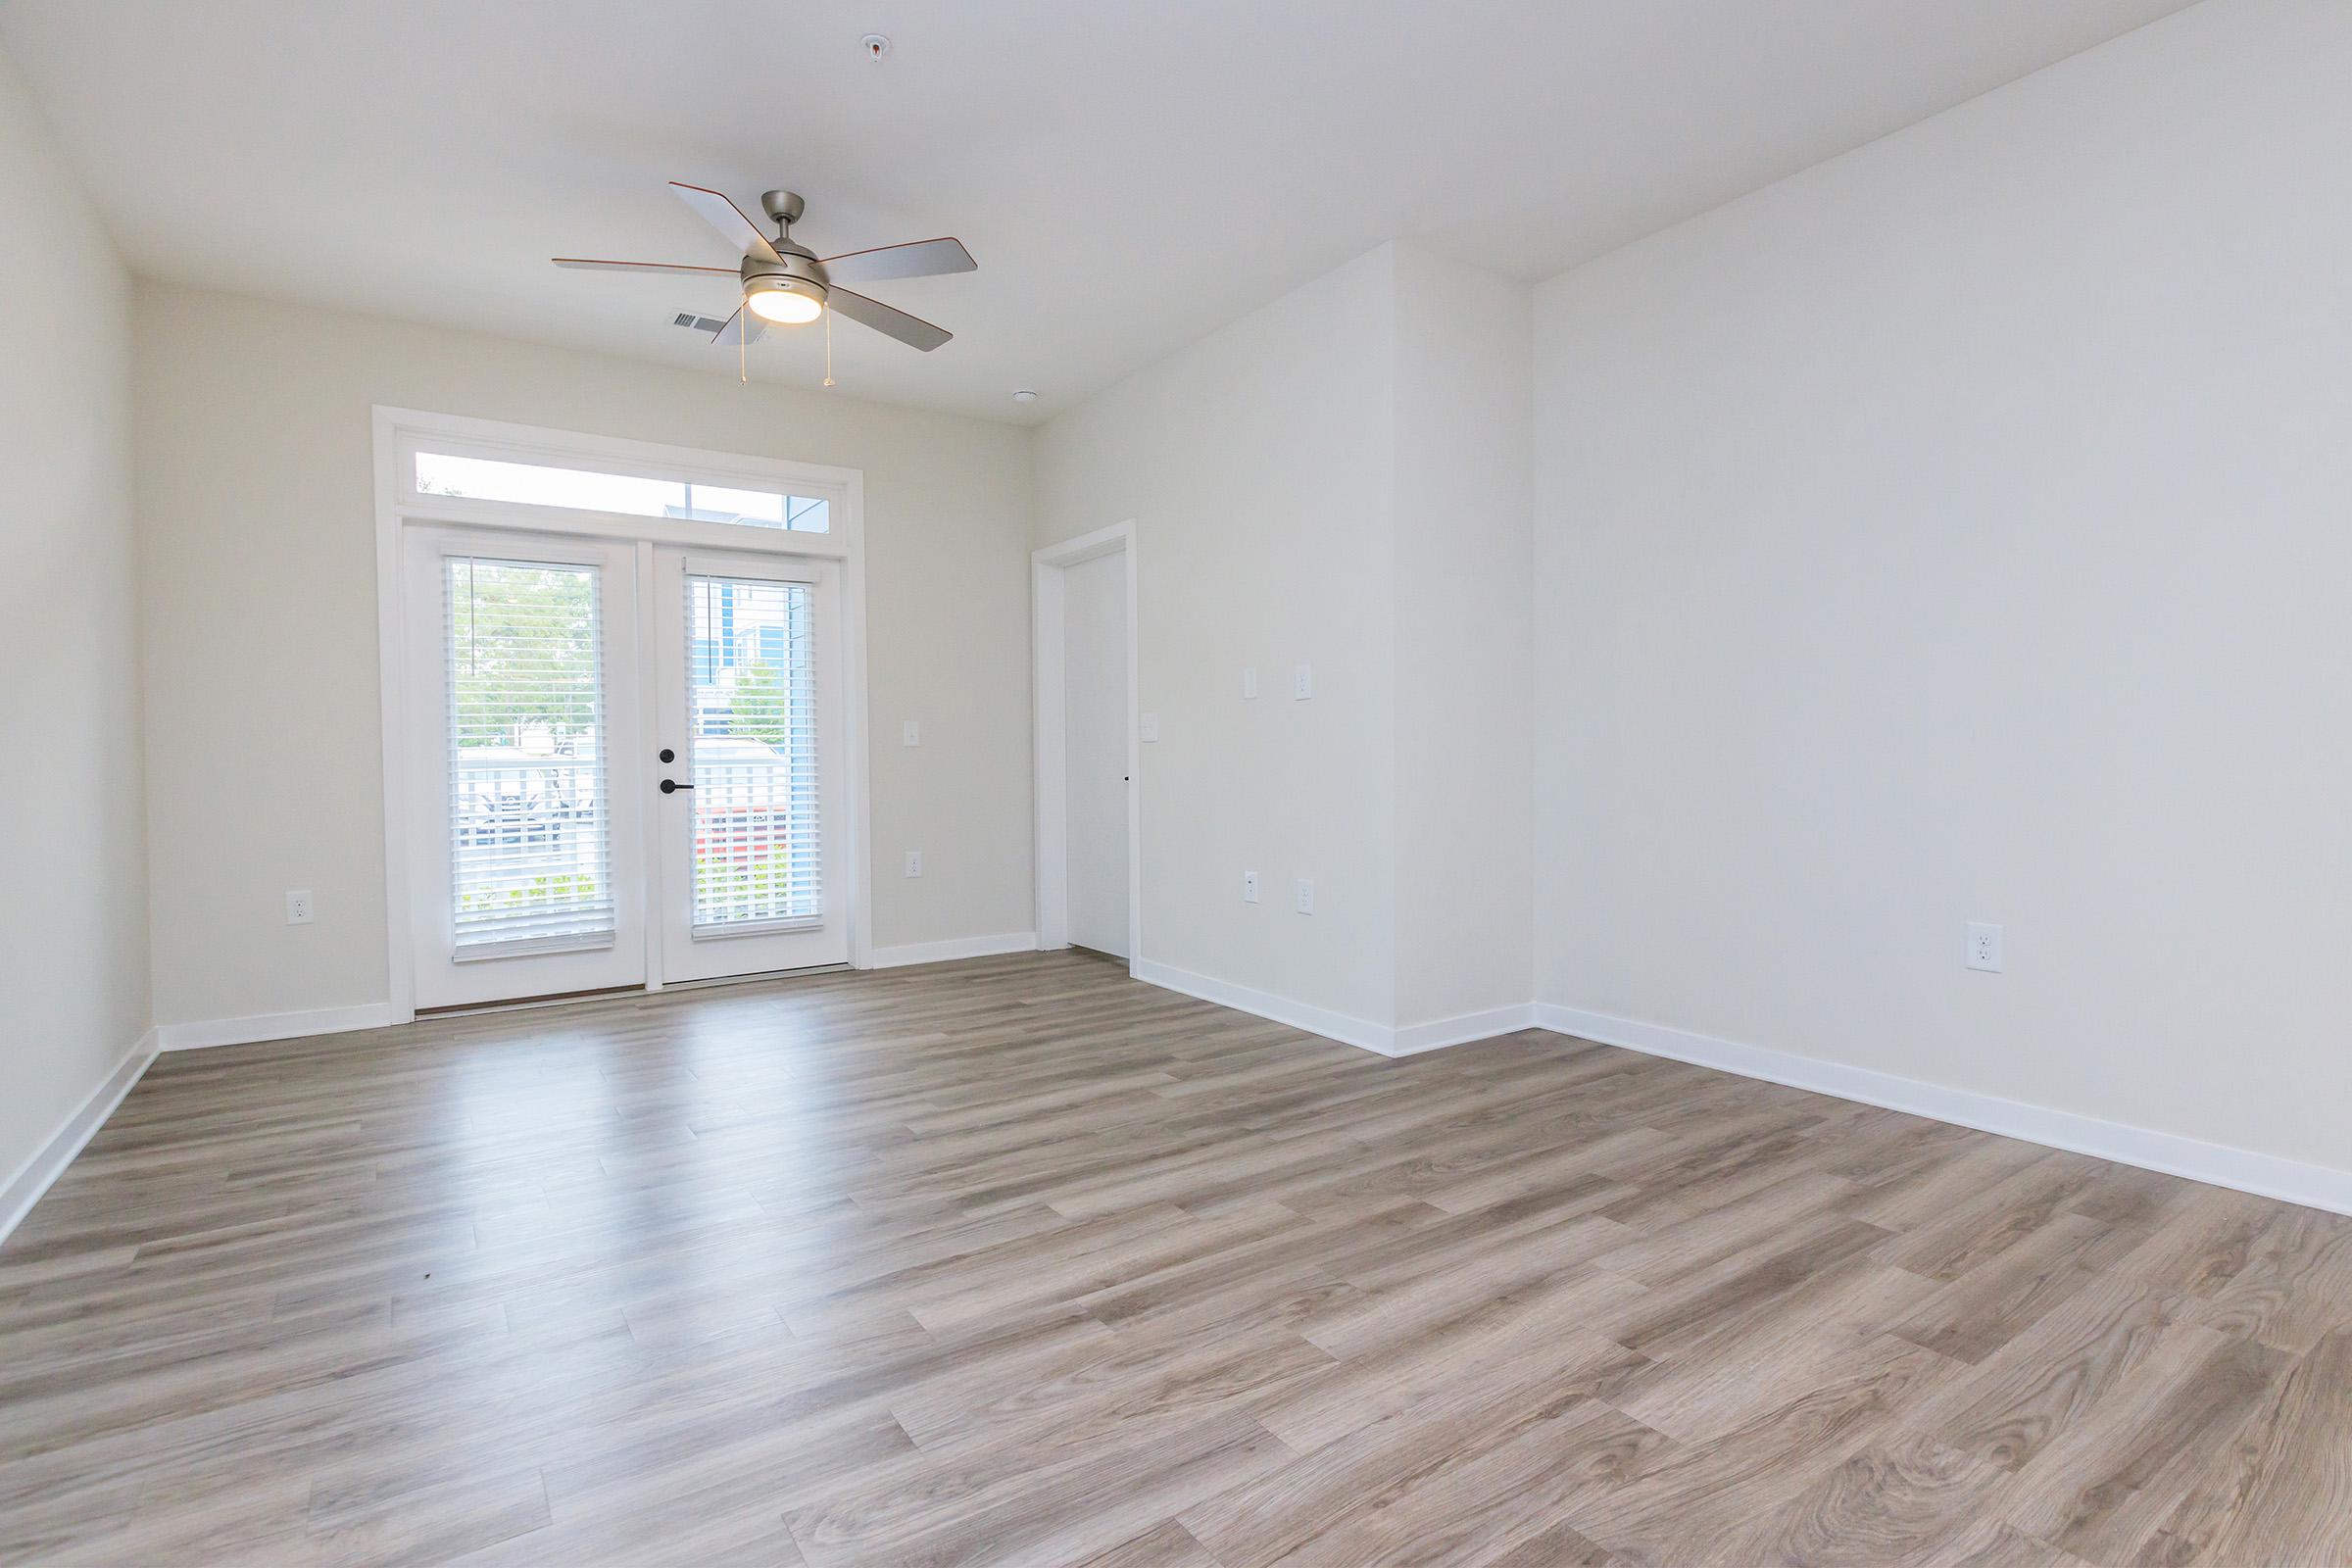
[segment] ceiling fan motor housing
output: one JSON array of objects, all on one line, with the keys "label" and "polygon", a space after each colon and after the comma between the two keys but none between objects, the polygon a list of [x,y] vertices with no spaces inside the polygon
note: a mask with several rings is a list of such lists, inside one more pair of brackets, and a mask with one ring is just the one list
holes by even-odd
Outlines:
[{"label": "ceiling fan motor housing", "polygon": [[774,289],[807,295],[820,302],[826,299],[827,283],[823,267],[810,252],[791,241],[778,241],[773,245],[779,256],[774,261],[748,254],[742,261],[740,274],[746,292]]}]

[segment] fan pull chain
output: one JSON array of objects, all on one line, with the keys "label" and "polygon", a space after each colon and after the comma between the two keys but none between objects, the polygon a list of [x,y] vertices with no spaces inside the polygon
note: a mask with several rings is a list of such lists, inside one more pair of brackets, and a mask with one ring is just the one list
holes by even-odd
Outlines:
[{"label": "fan pull chain", "polygon": [[832,348],[830,327],[832,312],[828,302],[824,310],[825,348],[826,354],[826,373],[822,384],[826,388],[831,388],[836,384],[832,372]]},{"label": "fan pull chain", "polygon": [[745,313],[748,308],[748,294],[745,306],[739,306],[737,325],[739,350],[739,382],[748,385],[748,336],[750,322]]}]

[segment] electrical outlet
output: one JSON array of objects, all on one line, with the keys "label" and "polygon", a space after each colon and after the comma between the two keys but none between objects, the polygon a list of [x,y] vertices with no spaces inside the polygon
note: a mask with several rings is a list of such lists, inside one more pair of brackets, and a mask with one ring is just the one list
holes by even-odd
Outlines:
[{"label": "electrical outlet", "polygon": [[1313,698],[1313,674],[1311,664],[1300,662],[1296,667],[1294,673],[1293,696],[1295,701],[1303,701]]},{"label": "electrical outlet", "polygon": [[1244,872],[1243,885],[1243,898],[1245,903],[1256,905],[1259,901],[1259,889],[1258,874],[1253,870],[1248,870]]},{"label": "electrical outlet", "polygon": [[296,890],[285,893],[285,922],[289,925],[296,925],[314,923],[313,894],[308,890]]},{"label": "electrical outlet", "polygon": [[1146,713],[1141,716],[1139,724],[1140,740],[1145,743],[1156,743],[1159,739],[1159,722],[1157,713]]},{"label": "electrical outlet", "polygon": [[2003,931],[2001,925],[1972,922],[1967,926],[1967,945],[1966,967],[1973,970],[1998,973],[2003,971]]},{"label": "electrical outlet", "polygon": [[922,854],[918,851],[910,850],[906,852],[904,875],[907,878],[919,878],[923,875]]},{"label": "electrical outlet", "polygon": [[1297,912],[1306,915],[1313,915],[1315,907],[1314,885],[1312,879],[1300,878],[1296,885],[1296,905]]},{"label": "electrical outlet", "polygon": [[1243,669],[1242,674],[1242,695],[1245,700],[1254,700],[1258,695],[1257,671],[1253,665]]},{"label": "electrical outlet", "polygon": [[912,719],[903,720],[902,743],[904,747],[912,748],[919,747],[921,743],[919,721]]}]

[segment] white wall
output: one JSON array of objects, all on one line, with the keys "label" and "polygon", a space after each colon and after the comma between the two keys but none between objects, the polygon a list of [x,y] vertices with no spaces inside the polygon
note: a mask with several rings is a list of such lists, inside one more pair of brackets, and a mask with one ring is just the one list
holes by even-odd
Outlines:
[{"label": "white wall", "polygon": [[1531,290],[1520,282],[1409,248],[1398,247],[1395,429],[1397,919],[1396,1021],[1409,1026],[1526,1004],[1532,994],[1533,675]]},{"label": "white wall", "polygon": [[0,1192],[134,1048],[148,1023],[137,598],[130,508],[130,285],[127,273],[30,101],[12,62],[0,55]]},{"label": "white wall", "polygon": [[[147,749],[153,854],[155,1010],[165,1024],[380,1002],[387,997],[369,407],[380,404],[862,468],[865,473],[875,946],[887,947],[1031,930],[1027,596],[1028,433],[1022,429],[444,329],[176,287],[142,286],[138,316],[139,513],[150,659]],[[313,889],[317,923],[286,927],[282,892]],[[923,746],[899,746],[900,720],[921,719]],[[899,875],[905,850],[924,852],[921,880]]]},{"label": "white wall", "polygon": [[[1540,981],[1548,1001],[2344,1169],[2352,1087],[2352,9],[2320,0],[2214,0],[1555,280],[1540,290],[1537,334]],[[2006,925],[2006,974],[1962,969],[1963,924]]]},{"label": "white wall", "polygon": [[[1389,1021],[1395,950],[1394,725],[1390,453],[1395,259],[1385,247],[1338,270],[1058,416],[1037,432],[1037,545],[1049,544],[1130,518],[1136,522],[1140,710],[1158,715],[1160,741],[1143,746],[1139,793],[1143,958],[1356,1018]],[[1315,698],[1293,702],[1290,671],[1300,661],[1315,666]],[[1316,881],[1317,913],[1294,913],[1292,886],[1302,875]],[[1260,872],[1262,902],[1242,903],[1242,875]],[[1261,696],[1242,700],[1243,667],[1258,669]]]},{"label": "white wall", "polygon": [[[1369,1024],[1357,1037],[1528,1002],[1531,988],[1529,292],[1524,285],[1393,243],[1374,250],[1049,422],[1038,434],[1037,488],[1041,546],[1129,518],[1137,523],[1141,710],[1158,716],[1160,741],[1142,747],[1143,956],[1150,962]],[[1313,665],[1313,698],[1292,699],[1295,665]],[[1315,914],[1295,912],[1298,878],[1315,881]],[[1240,899],[1246,869],[1260,872],[1261,903]],[[1257,669],[1260,697],[1242,698],[1243,668]]]}]

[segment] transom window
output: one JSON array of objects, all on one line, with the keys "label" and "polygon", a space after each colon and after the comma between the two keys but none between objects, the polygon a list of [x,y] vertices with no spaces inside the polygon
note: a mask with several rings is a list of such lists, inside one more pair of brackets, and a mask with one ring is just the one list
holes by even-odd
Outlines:
[{"label": "transom window", "polygon": [[830,504],[825,498],[797,496],[779,490],[722,487],[689,481],[418,451],[415,458],[415,484],[419,494],[584,510],[638,516],[675,518],[808,533],[830,532]]}]

